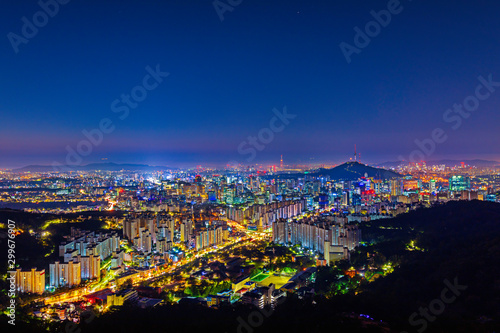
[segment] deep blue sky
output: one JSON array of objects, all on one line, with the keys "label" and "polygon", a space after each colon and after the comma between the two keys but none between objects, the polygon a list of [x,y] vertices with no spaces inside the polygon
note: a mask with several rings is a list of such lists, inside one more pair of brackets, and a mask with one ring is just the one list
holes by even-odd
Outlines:
[{"label": "deep blue sky", "polygon": [[[338,45],[343,41],[353,45],[354,26],[364,27],[372,18],[369,11],[387,9],[387,1],[314,0],[244,0],[220,21],[211,0],[70,1],[26,44],[19,45],[19,53],[15,53],[6,35],[11,32],[21,35],[23,15],[30,20],[40,8],[36,1],[4,0],[0,12],[0,149],[0,167],[14,167],[30,164],[48,164],[65,159],[67,145],[74,147],[84,138],[81,130],[97,128],[101,118],[111,118],[116,127],[90,155],[83,158],[83,164],[102,160],[169,165],[219,163],[234,160],[244,163],[248,155],[240,155],[236,149],[240,143],[269,125],[273,108],[282,109],[284,105],[296,118],[265,147],[252,162],[278,162],[280,153],[284,155],[285,163],[340,162],[350,157],[355,143],[365,162],[381,162],[408,155],[416,148],[414,140],[428,138],[433,128],[442,127],[449,137],[427,160],[445,158],[483,158],[500,160],[500,138],[499,123],[500,87],[456,130],[442,120],[444,111],[475,92],[479,74],[500,81],[500,3],[496,1],[457,1],[401,0],[403,10],[348,64]],[[111,111],[110,103],[142,82],[147,67],[157,65],[170,74],[124,121]]]}]

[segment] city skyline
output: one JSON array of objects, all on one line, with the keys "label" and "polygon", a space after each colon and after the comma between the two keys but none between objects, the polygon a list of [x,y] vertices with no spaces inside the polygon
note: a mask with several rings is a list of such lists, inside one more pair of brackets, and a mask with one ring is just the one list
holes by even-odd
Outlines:
[{"label": "city skyline", "polygon": [[[269,163],[284,155],[289,163],[340,163],[357,143],[364,161],[376,163],[406,159],[419,147],[416,143],[431,138],[434,129],[443,129],[446,140],[424,155],[427,160],[452,159],[473,159],[500,160],[497,106],[500,98],[495,90],[500,80],[498,33],[500,25],[494,14],[499,5],[488,1],[477,7],[465,1],[454,4],[400,1],[388,7],[387,1],[337,3],[293,1],[282,7],[278,3],[244,2],[221,12],[212,2],[200,2],[190,6],[180,1],[136,3],[132,1],[99,3],[95,8],[76,2],[60,3],[55,14],[55,7],[45,8],[34,2],[29,4],[14,3],[5,8],[0,26],[6,37],[0,45],[2,101],[0,107],[3,117],[0,127],[0,168],[16,168],[31,164],[64,163],[69,151],[88,138],[83,133],[98,129],[103,119],[110,119],[112,128],[79,164],[87,164],[107,160],[112,162],[178,166],[225,163],[233,160],[243,164]],[[296,117],[289,120],[249,162],[250,154],[240,154],[238,147],[253,136],[269,126],[275,111],[285,108]],[[454,104],[475,104],[468,98],[478,92],[476,87],[487,80],[491,83],[481,91],[480,104],[472,112],[455,110]],[[50,12],[45,22],[32,23],[40,11]],[[376,29],[366,36],[365,27]],[[145,76],[153,74],[152,80],[144,82]],[[123,94],[139,97],[127,100]],[[383,15],[392,9],[390,19]],[[375,26],[369,22],[383,22]]]}]

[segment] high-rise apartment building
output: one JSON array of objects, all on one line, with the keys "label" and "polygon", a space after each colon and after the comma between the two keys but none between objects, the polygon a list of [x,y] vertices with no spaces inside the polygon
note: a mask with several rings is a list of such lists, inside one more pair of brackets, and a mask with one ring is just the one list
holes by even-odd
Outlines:
[{"label": "high-rise apartment building", "polygon": [[49,269],[50,285],[54,287],[62,287],[64,286],[71,287],[79,285],[81,282],[81,266],[80,262],[74,262],[71,260],[67,263],[61,263],[57,261],[53,264],[49,264]]},{"label": "high-rise apartment building", "polygon": [[37,271],[36,268],[33,268],[29,271],[21,271],[21,269],[17,269],[15,278],[16,290],[20,293],[33,293],[42,294],[45,290],[45,270]]}]

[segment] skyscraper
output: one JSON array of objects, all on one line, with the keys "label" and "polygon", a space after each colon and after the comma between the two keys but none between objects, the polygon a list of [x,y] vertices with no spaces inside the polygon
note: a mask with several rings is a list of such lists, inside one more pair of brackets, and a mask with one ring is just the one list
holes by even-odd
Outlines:
[{"label": "skyscraper", "polygon": [[400,179],[396,178],[390,180],[391,196],[398,196],[402,194],[402,183]]},{"label": "skyscraper", "polygon": [[470,178],[467,176],[456,175],[449,178],[449,191],[453,191],[454,192],[458,191],[469,190],[471,187],[470,182]]}]

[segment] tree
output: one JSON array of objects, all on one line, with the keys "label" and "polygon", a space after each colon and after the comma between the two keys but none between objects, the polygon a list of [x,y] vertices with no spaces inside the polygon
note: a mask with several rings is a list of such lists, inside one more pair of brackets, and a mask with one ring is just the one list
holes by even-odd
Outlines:
[{"label": "tree", "polygon": [[126,280],[125,279],[124,283],[123,283],[117,288],[120,290],[129,289],[127,288],[132,288],[133,284],[133,280],[130,278]]}]

